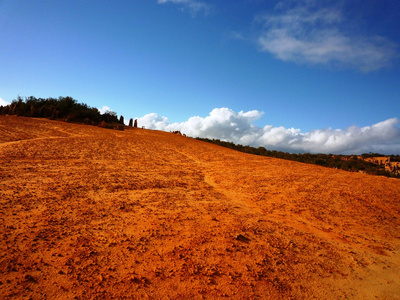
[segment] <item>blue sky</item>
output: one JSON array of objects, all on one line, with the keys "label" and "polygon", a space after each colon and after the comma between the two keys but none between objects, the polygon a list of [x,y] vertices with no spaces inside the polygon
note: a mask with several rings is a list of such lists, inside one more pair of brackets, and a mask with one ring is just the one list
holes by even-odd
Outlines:
[{"label": "blue sky", "polygon": [[321,1],[312,0],[286,1],[240,0],[235,1],[175,0],[94,1],[84,0],[0,0],[0,104],[8,103],[20,96],[51,97],[70,96],[93,107],[111,109],[126,118],[139,118],[139,124],[149,128],[165,130],[181,130],[190,135],[229,140],[234,142],[293,152],[327,152],[348,154],[365,152],[400,153],[399,113],[400,109],[400,0],[371,0]]}]

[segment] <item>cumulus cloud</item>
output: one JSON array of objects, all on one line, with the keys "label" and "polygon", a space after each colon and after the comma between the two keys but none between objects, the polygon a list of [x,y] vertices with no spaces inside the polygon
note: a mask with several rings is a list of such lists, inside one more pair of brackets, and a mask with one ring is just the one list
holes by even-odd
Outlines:
[{"label": "cumulus cloud", "polygon": [[147,128],[168,131],[178,130],[192,137],[201,137],[229,141],[239,144],[257,147],[262,146],[268,149],[299,153],[305,152],[316,153],[360,154],[370,152],[377,152],[387,154],[400,154],[400,129],[398,125],[400,121],[396,118],[392,118],[379,123],[364,127],[353,126],[346,129],[321,129],[303,132],[299,129],[280,127],[269,125],[262,127],[257,126],[252,123],[262,116],[263,112],[255,110],[245,112],[241,111],[237,113],[228,108],[216,108],[206,117],[194,116],[183,122],[170,123],[167,118],[154,113],[148,114],[138,119],[139,125]]},{"label": "cumulus cloud", "polygon": [[340,10],[334,7],[319,8],[314,1],[300,1],[293,7],[289,7],[282,2],[277,8],[281,13],[274,15],[264,15],[256,20],[263,25],[258,41],[262,51],[269,52],[279,59],[299,63],[324,64],[334,64],[367,72],[379,69],[389,65],[396,55],[397,48],[395,44],[381,36],[360,36],[357,32],[348,30],[347,22]]},{"label": "cumulus cloud", "polygon": [[106,113],[104,112],[110,111],[110,108],[107,106],[103,106],[102,108],[98,108],[99,112],[102,114]]},{"label": "cumulus cloud", "polygon": [[207,14],[210,12],[211,6],[204,2],[196,0],[158,0],[159,5],[160,4],[171,3],[175,4],[180,5],[182,10],[188,10],[194,17],[197,13],[201,12],[205,12],[203,13]]},{"label": "cumulus cloud", "polygon": [[9,103],[1,98],[0,99],[0,106],[6,106],[10,104],[11,103]]}]

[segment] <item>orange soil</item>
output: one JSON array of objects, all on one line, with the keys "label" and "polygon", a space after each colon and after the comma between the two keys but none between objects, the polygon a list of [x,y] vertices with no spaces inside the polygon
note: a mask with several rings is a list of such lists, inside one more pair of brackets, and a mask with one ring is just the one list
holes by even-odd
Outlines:
[{"label": "orange soil", "polygon": [[285,299],[400,299],[400,180],[342,171],[277,159],[248,155],[214,145],[164,132],[136,129],[118,131],[41,119],[7,116],[0,116],[0,299]]}]

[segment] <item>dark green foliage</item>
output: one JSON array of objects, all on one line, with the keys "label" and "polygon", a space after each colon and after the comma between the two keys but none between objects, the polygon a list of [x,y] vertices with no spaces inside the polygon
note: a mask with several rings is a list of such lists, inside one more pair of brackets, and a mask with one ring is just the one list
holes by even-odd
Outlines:
[{"label": "dark green foliage", "polygon": [[[385,156],[378,153],[362,154],[360,159],[357,155],[343,155],[321,154],[314,154],[306,153],[302,154],[296,153],[291,153],[273,150],[268,150],[263,147],[253,148],[255,147],[238,145],[231,142],[227,142],[216,139],[197,138],[197,139],[215,144],[242,152],[247,153],[283,159],[296,161],[304,163],[314,164],[332,168],[355,172],[361,171],[369,174],[400,178],[398,173],[386,171],[384,167],[379,165],[368,162],[363,159],[370,157],[378,157]],[[390,155],[390,161],[400,161],[400,155]]]},{"label": "dark green foliage", "polygon": [[[5,107],[0,108],[0,114],[7,114],[30,117],[39,117],[64,120],[69,122],[84,123],[84,124],[97,125],[101,122],[104,121],[111,124],[119,124],[123,125],[123,116],[119,120],[116,113],[111,111],[101,114],[97,108],[89,107],[87,104],[79,103],[71,97],[47,98],[37,98],[30,96],[23,100],[20,96],[15,100],[13,100],[11,104]],[[118,129],[122,130],[123,126],[119,126]]]},{"label": "dark green foliage", "polygon": [[103,121],[103,120],[107,123],[119,123],[119,121],[116,113],[112,111],[106,111],[102,116],[101,120]]}]

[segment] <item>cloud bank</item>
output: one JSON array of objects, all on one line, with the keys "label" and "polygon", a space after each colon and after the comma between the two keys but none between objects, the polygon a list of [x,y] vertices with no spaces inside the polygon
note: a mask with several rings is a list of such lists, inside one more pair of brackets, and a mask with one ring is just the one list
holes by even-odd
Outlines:
[{"label": "cloud bank", "polygon": [[180,5],[182,10],[185,11],[185,10],[189,11],[192,15],[193,16],[197,15],[200,12],[204,12],[204,14],[208,14],[210,12],[211,6],[207,4],[204,2],[196,0],[158,0],[158,4],[172,3],[175,4]]},{"label": "cloud bank", "polygon": [[280,60],[301,63],[338,65],[342,67],[357,69],[366,72],[376,70],[390,65],[391,61],[395,58],[397,49],[396,45],[385,38],[380,36],[362,36],[354,30],[350,30],[350,26],[340,10],[334,7],[318,7],[319,1],[298,1],[295,6],[288,6],[288,1],[283,1],[275,8],[280,13],[272,15],[264,15],[256,20],[263,26],[258,41],[262,51],[269,52]]},{"label": "cloud bank", "polygon": [[237,113],[228,108],[214,108],[207,117],[194,116],[182,123],[169,123],[168,118],[154,113],[148,114],[138,119],[139,125],[151,129],[170,131],[178,130],[192,137],[201,137],[229,141],[239,144],[257,147],[262,146],[270,150],[275,150],[298,153],[315,153],[358,154],[376,152],[384,154],[400,154],[400,130],[398,126],[400,122],[396,117],[365,127],[352,126],[346,129],[320,129],[302,133],[300,129],[269,126],[257,127],[253,122],[262,116],[263,112],[255,110],[245,112],[241,111]]}]

